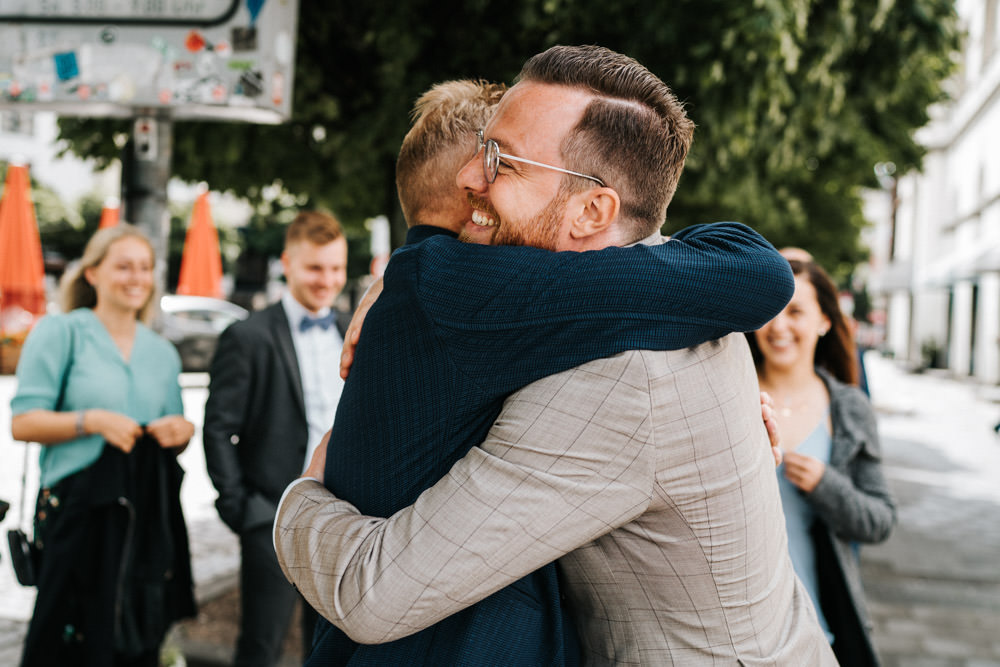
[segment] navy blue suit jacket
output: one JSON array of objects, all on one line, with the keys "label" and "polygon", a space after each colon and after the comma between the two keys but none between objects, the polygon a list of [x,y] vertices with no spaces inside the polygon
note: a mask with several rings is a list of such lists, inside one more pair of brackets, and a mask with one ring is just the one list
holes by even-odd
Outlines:
[{"label": "navy blue suit jacket", "polygon": [[[383,292],[367,316],[355,360],[340,401],[327,456],[325,483],[334,494],[353,503],[364,514],[386,517],[411,504],[472,447],[484,440],[507,395],[542,377],[630,349],[681,349],[731,333],[756,329],[776,315],[790,299],[794,286],[788,263],[758,233],[736,222],[688,227],[666,244],[559,253],[532,248],[492,247],[460,243],[442,229],[422,227],[411,228],[406,245],[395,252],[385,272]],[[355,645],[329,623],[317,636],[310,664],[438,664],[556,665],[577,660],[571,624],[561,608],[555,566],[551,564],[473,606],[409,637],[382,645]]]}]

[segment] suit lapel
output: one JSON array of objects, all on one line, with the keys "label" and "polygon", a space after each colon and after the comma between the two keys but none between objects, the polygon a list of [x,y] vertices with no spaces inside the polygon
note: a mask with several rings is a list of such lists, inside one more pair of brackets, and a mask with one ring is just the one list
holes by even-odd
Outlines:
[{"label": "suit lapel", "polygon": [[292,392],[304,418],[305,409],[300,369],[289,327],[287,314],[280,302],[271,312],[271,318],[270,329],[280,356],[285,363],[292,387]]},{"label": "suit lapel", "polygon": [[352,318],[352,313],[348,313],[341,311],[337,311],[336,320],[336,326],[342,338],[344,338]]}]

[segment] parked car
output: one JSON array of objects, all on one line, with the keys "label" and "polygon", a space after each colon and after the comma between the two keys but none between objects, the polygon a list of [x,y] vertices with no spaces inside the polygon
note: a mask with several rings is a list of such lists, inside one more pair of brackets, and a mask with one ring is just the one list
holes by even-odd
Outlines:
[{"label": "parked car", "polygon": [[207,297],[180,295],[164,295],[160,301],[161,313],[154,325],[157,331],[174,344],[180,354],[183,372],[207,372],[216,347],[218,337],[231,323],[247,318],[250,311],[228,301]]}]

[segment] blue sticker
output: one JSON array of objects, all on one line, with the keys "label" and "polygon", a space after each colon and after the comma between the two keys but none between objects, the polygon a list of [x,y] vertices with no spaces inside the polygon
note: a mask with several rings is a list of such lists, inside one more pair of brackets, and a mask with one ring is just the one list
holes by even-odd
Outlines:
[{"label": "blue sticker", "polygon": [[266,0],[246,0],[246,4],[251,17],[250,24],[252,27],[255,23],[258,15]]},{"label": "blue sticker", "polygon": [[59,80],[66,81],[79,76],[79,70],[75,52],[68,52],[56,53],[54,56],[54,62],[57,76]]}]

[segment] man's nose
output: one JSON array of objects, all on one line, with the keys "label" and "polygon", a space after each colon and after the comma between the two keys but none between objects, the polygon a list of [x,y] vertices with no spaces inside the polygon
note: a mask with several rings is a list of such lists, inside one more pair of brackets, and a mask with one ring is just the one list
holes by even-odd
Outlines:
[{"label": "man's nose", "polygon": [[482,160],[482,150],[480,150],[460,169],[456,178],[456,182],[459,188],[475,192],[484,192],[488,184],[483,173]]}]

